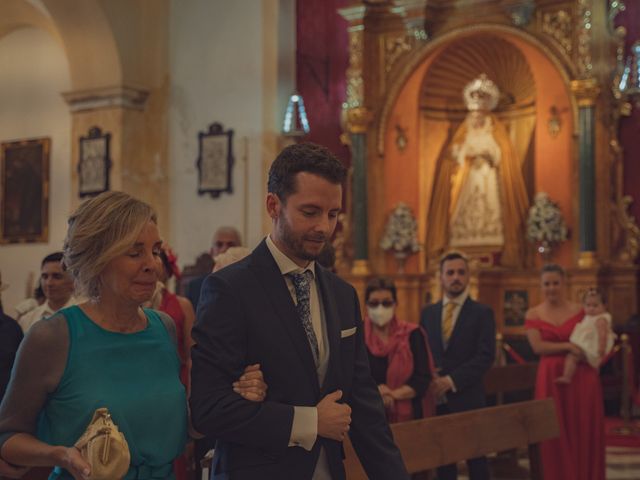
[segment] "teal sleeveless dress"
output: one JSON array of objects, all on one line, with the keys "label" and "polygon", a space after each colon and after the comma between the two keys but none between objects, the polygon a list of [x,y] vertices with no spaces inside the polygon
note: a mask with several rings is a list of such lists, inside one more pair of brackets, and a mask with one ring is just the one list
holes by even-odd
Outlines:
[{"label": "teal sleeveless dress", "polygon": [[[183,452],[187,437],[187,407],[185,390],[180,381],[180,362],[174,343],[157,313],[152,310],[144,309],[148,322],[147,328],[139,332],[126,334],[107,331],[88,318],[77,305],[59,311],[65,316],[69,331],[69,349],[66,367],[57,389],[49,395],[38,419],[37,437],[48,444],[72,446],[84,431],[97,408],[108,407],[114,421],[127,440],[131,456],[131,465],[125,479],[174,479],[172,461]],[[57,466],[48,479],[72,480],[72,475]]]}]

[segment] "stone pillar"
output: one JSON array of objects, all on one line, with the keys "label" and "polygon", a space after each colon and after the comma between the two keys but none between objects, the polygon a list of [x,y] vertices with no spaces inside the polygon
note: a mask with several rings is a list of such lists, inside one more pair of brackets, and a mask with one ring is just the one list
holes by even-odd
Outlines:
[{"label": "stone pillar", "polygon": [[74,209],[81,201],[78,194],[78,184],[79,140],[81,136],[86,136],[92,127],[98,127],[105,133],[111,133],[110,148],[111,167],[109,174],[110,189],[126,192],[152,205],[157,213],[161,235],[166,239],[170,230],[169,217],[169,186],[167,152],[167,131],[166,116],[168,85],[164,83],[151,91],[123,86],[76,91],[63,94],[72,114],[72,199],[71,208]]},{"label": "stone pillar", "polygon": [[368,257],[368,218],[367,205],[368,201],[367,194],[367,129],[372,117],[370,112],[366,108],[358,107],[348,111],[347,120],[347,126],[351,139],[352,161],[353,174],[352,181],[353,206],[352,217],[352,227],[354,247],[354,260],[352,268],[352,275],[366,275],[370,273]]},{"label": "stone pillar", "polygon": [[578,164],[579,176],[579,237],[580,247],[578,259],[578,267],[589,268],[597,266],[598,262],[596,255],[596,219],[595,176],[595,104],[600,90],[595,79],[590,78],[582,80],[576,80],[571,83],[571,88],[577,100],[578,106],[578,116],[579,136],[578,140],[579,158]]}]

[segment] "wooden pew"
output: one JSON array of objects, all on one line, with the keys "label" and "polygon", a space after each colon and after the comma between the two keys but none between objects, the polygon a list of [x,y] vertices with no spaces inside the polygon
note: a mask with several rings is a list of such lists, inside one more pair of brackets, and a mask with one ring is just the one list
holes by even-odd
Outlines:
[{"label": "wooden pew", "polygon": [[485,374],[484,381],[484,387],[486,395],[498,395],[498,404],[502,403],[502,394],[528,390],[533,390],[535,386],[538,363],[532,362],[521,364],[512,364],[501,366],[494,366]]},{"label": "wooden pew", "polygon": [[[392,432],[410,474],[433,469],[439,466],[514,448],[528,446],[532,479],[542,479],[539,458],[539,442],[559,436],[559,429],[553,399],[543,399],[516,403],[443,416],[429,418],[391,425]],[[345,466],[348,480],[368,479],[350,443],[347,439],[345,443]]]},{"label": "wooden pew", "polygon": [[[485,392],[488,396],[495,395],[495,405],[505,404],[505,394],[511,394],[510,403],[514,401],[532,400],[535,386],[538,362],[529,362],[524,364],[511,364],[499,366],[494,366],[485,374],[484,381]],[[505,478],[514,477],[518,474],[524,473],[522,468],[518,464],[518,450],[514,448],[500,453],[494,458],[490,459],[491,471],[498,476]],[[514,398],[515,393],[525,393]]]}]

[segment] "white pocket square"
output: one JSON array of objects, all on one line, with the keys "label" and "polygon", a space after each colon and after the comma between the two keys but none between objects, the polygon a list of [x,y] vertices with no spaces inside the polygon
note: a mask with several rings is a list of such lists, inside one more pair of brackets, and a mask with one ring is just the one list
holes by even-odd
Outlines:
[{"label": "white pocket square", "polygon": [[353,335],[356,333],[357,327],[352,327],[352,328],[341,330],[341,338],[345,338]]}]

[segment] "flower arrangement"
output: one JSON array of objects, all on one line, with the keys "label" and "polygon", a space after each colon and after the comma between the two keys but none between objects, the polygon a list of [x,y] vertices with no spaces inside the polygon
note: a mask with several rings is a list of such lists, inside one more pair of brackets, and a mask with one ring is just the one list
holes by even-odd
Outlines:
[{"label": "flower arrangement", "polygon": [[539,192],[535,195],[533,204],[529,210],[527,222],[527,239],[531,242],[539,242],[543,245],[538,250],[544,254],[543,250],[549,248],[549,244],[562,242],[568,238],[568,230],[560,209],[558,205],[550,199],[547,193],[543,192]]},{"label": "flower arrangement", "polygon": [[386,225],[384,234],[380,242],[381,248],[386,251],[392,250],[397,257],[405,257],[420,250],[417,237],[417,224],[414,216],[410,208],[405,204],[401,202],[396,205],[389,218]]}]

